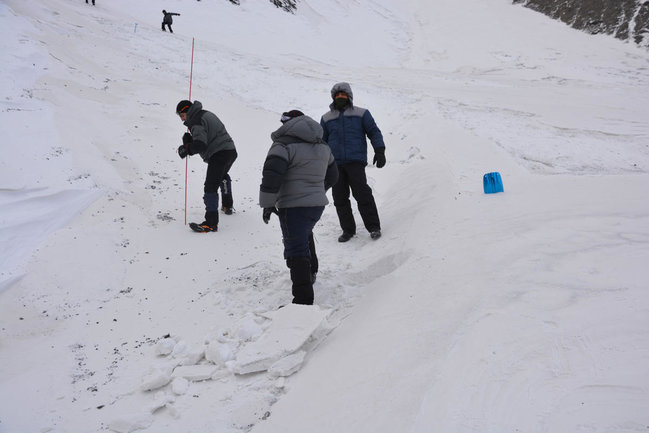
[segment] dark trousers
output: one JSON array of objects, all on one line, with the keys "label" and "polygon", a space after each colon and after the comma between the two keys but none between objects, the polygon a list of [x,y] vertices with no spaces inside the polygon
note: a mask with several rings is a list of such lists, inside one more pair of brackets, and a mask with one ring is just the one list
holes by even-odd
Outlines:
[{"label": "dark trousers", "polygon": [[353,216],[350,199],[350,191],[357,203],[358,209],[366,229],[370,232],[380,230],[380,221],[375,201],[370,187],[367,182],[364,164],[359,162],[346,163],[338,166],[339,176],[337,183],[332,187],[332,194],[341,227],[344,232],[352,234],[356,234],[356,224]]},{"label": "dark trousers", "polygon": [[278,210],[278,214],[283,235],[284,251],[284,257],[290,270],[292,285],[293,303],[309,305],[313,304],[314,297],[312,275],[318,272],[318,263],[312,230],[321,217],[325,206],[314,207],[283,208]]},{"label": "dark trousers", "polygon": [[165,24],[168,28],[170,33],[174,33],[173,32],[171,25],[172,24],[168,24],[163,22],[162,25],[162,31],[165,31]]},{"label": "dark trousers", "polygon": [[233,201],[231,187],[231,180],[228,173],[237,157],[238,156],[236,150],[226,150],[217,152],[210,157],[207,168],[206,177],[204,185],[204,194],[203,198],[206,210],[205,218],[208,223],[214,224],[218,224],[219,199],[218,192],[220,188],[223,198],[223,205],[227,207],[232,207]]},{"label": "dark trousers", "polygon": [[[92,0],[92,4],[95,5],[95,0]],[[86,0],[87,5],[88,4],[88,0]]]}]

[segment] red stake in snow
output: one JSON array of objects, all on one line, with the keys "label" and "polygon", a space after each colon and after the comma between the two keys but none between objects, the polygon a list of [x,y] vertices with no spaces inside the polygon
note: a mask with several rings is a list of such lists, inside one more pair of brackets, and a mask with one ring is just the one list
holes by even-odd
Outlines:
[{"label": "red stake in snow", "polygon": [[[189,158],[185,158],[186,163],[185,178],[185,194],[184,217],[184,224],[187,225],[187,193],[188,171],[188,162]],[[194,38],[192,38],[192,46],[191,61],[190,72],[189,95],[189,99],[191,102],[191,93],[193,73],[193,69],[194,47]]]}]

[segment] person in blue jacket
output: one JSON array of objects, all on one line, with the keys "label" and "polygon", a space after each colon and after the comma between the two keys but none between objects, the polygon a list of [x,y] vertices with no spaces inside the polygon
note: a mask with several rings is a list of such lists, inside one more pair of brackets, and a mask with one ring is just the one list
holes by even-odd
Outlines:
[{"label": "person in blue jacket", "polygon": [[381,235],[381,225],[375,201],[370,187],[367,183],[365,168],[367,164],[367,153],[368,149],[366,137],[370,139],[374,152],[373,162],[377,168],[382,168],[386,162],[383,136],[369,110],[354,105],[351,87],[348,83],[342,82],[334,85],[330,91],[333,101],[330,105],[330,111],[323,115],[320,122],[324,131],[323,140],[328,143],[338,166],[339,175],[338,182],[332,187],[332,195],[342,231],[338,239],[339,242],[348,242],[356,233],[356,225],[352,211],[350,199],[350,191],[357,203],[362,220],[372,239],[377,240]]}]

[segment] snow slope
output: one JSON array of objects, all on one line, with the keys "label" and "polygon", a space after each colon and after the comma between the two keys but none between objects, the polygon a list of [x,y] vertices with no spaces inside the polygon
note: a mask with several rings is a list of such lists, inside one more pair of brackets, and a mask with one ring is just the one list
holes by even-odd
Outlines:
[{"label": "snow slope", "polygon": [[[86,3],[55,0],[32,2],[6,0],[0,4],[2,79],[0,202],[0,432],[198,431],[309,432],[472,432],[643,431],[649,426],[649,297],[649,203],[649,55],[644,50],[604,36],[588,36],[504,0],[317,0],[302,0],[295,16],[260,1],[168,1],[163,8],[176,12],[173,34],[160,32],[161,6],[152,0]],[[261,167],[281,112],[295,107],[318,119],[329,103],[329,89],[337,81],[351,82],[357,105],[369,107],[386,137],[388,165],[366,170],[381,214],[384,237],[374,243],[362,229],[347,245],[336,242],[339,230],[334,208],[329,205],[315,232],[322,266],[315,287],[317,305],[307,327],[301,312],[286,309],[284,320],[302,321],[289,345],[301,348],[260,373],[239,374],[255,352],[283,322],[270,312],[291,300],[278,223],[263,224],[257,202]],[[195,45],[191,95],[220,116],[237,144],[239,158],[232,169],[236,214],[222,217],[218,234],[196,235],[184,225],[185,165],[174,152],[185,129],[173,112],[177,101],[188,97],[192,40]],[[194,156],[188,163],[188,221],[201,219],[204,163]],[[505,193],[483,195],[482,174],[500,171]]]}]

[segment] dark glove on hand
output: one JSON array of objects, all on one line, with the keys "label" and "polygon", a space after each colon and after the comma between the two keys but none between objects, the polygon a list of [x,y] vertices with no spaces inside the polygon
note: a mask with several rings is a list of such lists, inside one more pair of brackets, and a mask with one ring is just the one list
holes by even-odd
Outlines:
[{"label": "dark glove on hand", "polygon": [[183,159],[189,154],[187,146],[183,145],[182,145],[178,147],[178,153],[181,159]]},{"label": "dark glove on hand", "polygon": [[192,143],[193,139],[190,133],[189,132],[185,132],[182,138],[183,145],[189,146]]},{"label": "dark glove on hand", "polygon": [[386,162],[385,153],[384,155],[385,149],[386,148],[380,148],[375,150],[375,154],[373,160],[373,164],[375,164],[377,168],[381,168],[385,166]]},{"label": "dark glove on hand", "polygon": [[268,224],[269,221],[272,214],[273,213],[278,214],[278,212],[276,208],[274,207],[263,208],[263,219],[264,223]]}]

